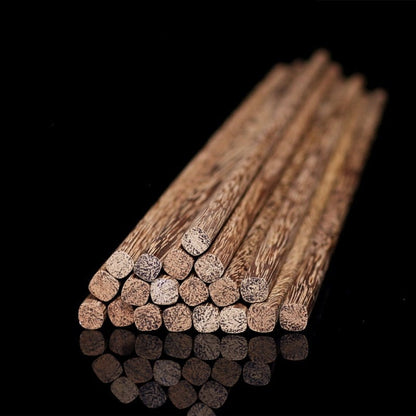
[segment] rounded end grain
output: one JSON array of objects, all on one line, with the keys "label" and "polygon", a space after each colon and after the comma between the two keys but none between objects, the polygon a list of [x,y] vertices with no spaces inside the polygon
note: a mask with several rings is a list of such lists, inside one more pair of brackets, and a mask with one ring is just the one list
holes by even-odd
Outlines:
[{"label": "rounded end grain", "polygon": [[277,319],[277,314],[275,309],[270,304],[266,302],[257,303],[250,305],[249,309],[247,313],[247,319],[248,327],[252,330],[256,332],[263,333],[268,333],[273,331],[276,325]]},{"label": "rounded end grain", "polygon": [[150,284],[134,276],[130,276],[124,283],[121,292],[121,299],[126,303],[130,305],[137,306],[142,306],[146,304],[148,300],[150,292]]},{"label": "rounded end grain", "polygon": [[125,361],[123,365],[126,376],[134,383],[144,383],[150,381],[153,377],[153,371],[150,363],[148,359],[140,357],[134,357]]},{"label": "rounded end grain", "polygon": [[91,295],[90,295],[80,304],[78,311],[78,316],[79,324],[85,329],[90,329],[92,330],[101,328],[105,320],[106,316],[106,305]]},{"label": "rounded end grain", "polygon": [[204,302],[208,299],[209,295],[208,289],[206,285],[202,280],[195,276],[191,276],[182,282],[179,288],[179,293],[184,302],[191,307],[196,306]]},{"label": "rounded end grain", "polygon": [[279,315],[279,319],[280,325],[284,330],[291,331],[301,331],[305,329],[307,325],[308,321],[308,316],[307,309],[304,305],[292,303],[283,305],[280,311]]},{"label": "rounded end grain", "polygon": [[134,320],[134,311],[132,306],[126,303],[119,297],[114,300],[108,305],[108,316],[112,324],[117,327],[125,327],[133,324]]},{"label": "rounded end grain", "polygon": [[153,302],[158,305],[171,305],[178,301],[179,293],[179,286],[178,281],[170,277],[160,277],[151,282],[150,289],[150,295]]},{"label": "rounded end grain", "polygon": [[194,264],[194,258],[187,253],[181,248],[174,248],[168,251],[163,261],[163,268],[166,273],[172,277],[178,280],[183,280],[188,276],[191,271]]},{"label": "rounded end grain", "polygon": [[134,264],[132,257],[123,251],[115,251],[109,258],[106,262],[105,265],[106,270],[114,277],[118,279],[121,279],[125,277],[133,270]]},{"label": "rounded end grain", "polygon": [[147,303],[146,305],[138,307],[134,310],[134,322],[138,330],[143,331],[151,331],[156,330],[160,328],[162,324],[162,314],[160,308],[156,305]]},{"label": "rounded end grain", "polygon": [[212,379],[220,383],[226,387],[231,387],[235,385],[238,381],[240,377],[242,370],[241,365],[234,361],[223,358],[219,358],[214,364],[212,371]]},{"label": "rounded end grain", "polygon": [[239,300],[240,296],[240,292],[237,283],[231,279],[227,277],[223,277],[218,280],[214,282],[209,285],[209,293],[213,302],[218,306],[222,307],[231,305]]},{"label": "rounded end grain", "polygon": [[159,258],[149,254],[145,253],[140,256],[134,265],[134,274],[139,277],[145,281],[150,282],[156,279],[160,272],[162,267],[162,263]]},{"label": "rounded end grain", "polygon": [[262,362],[267,364],[272,363],[276,360],[277,356],[277,348],[275,340],[272,336],[257,336],[250,339],[248,346],[248,355],[251,361],[258,362]]},{"label": "rounded end grain", "polygon": [[237,361],[245,359],[247,355],[248,349],[248,344],[247,340],[244,336],[236,335],[225,335],[221,340],[220,348],[221,354],[224,358],[231,360]]},{"label": "rounded end grain", "polygon": [[121,356],[125,356],[129,355],[133,352],[135,348],[136,336],[130,331],[125,329],[117,328],[111,334],[109,340],[109,349],[116,354]]},{"label": "rounded end grain", "polygon": [[79,341],[80,349],[83,354],[87,356],[98,356],[104,353],[106,346],[106,342],[104,336],[101,331],[95,330],[83,330],[80,335]]},{"label": "rounded end grain", "polygon": [[242,304],[235,304],[223,308],[220,313],[220,327],[223,332],[231,334],[242,333],[247,329],[247,307]]},{"label": "rounded end grain", "polygon": [[163,311],[163,321],[165,326],[168,331],[175,332],[182,332],[187,330],[192,327],[192,313],[190,309],[186,304],[179,303],[171,307],[167,308]]},{"label": "rounded end grain", "polygon": [[250,385],[255,386],[264,386],[270,383],[271,377],[271,372],[270,368],[267,364],[259,362],[248,361],[244,364],[243,371],[243,378],[244,382]]},{"label": "rounded end grain", "polygon": [[135,383],[126,377],[122,376],[112,382],[111,387],[110,386],[111,391],[114,395],[121,403],[126,404],[133,402],[137,397],[139,393],[138,388]]},{"label": "rounded end grain", "polygon": [[205,282],[209,284],[214,282],[220,278],[224,272],[224,268],[222,263],[215,254],[207,253],[199,258],[195,263],[195,271],[198,276]]},{"label": "rounded end grain", "polygon": [[119,377],[120,377],[123,371],[122,367],[120,363],[112,354],[106,353],[95,359],[92,364],[92,368],[98,379],[103,383],[110,383]]},{"label": "rounded end grain", "polygon": [[215,409],[219,408],[223,406],[228,397],[228,392],[226,388],[221,384],[216,381],[209,380],[202,386],[199,392],[199,399],[208,406]]},{"label": "rounded end grain", "polygon": [[158,383],[154,381],[150,381],[139,388],[139,397],[145,406],[149,408],[158,408],[162,406],[166,401],[167,397],[163,388]]},{"label": "rounded end grain", "polygon": [[287,334],[284,334],[280,339],[279,345],[281,354],[283,359],[291,361],[299,361],[303,360],[307,358],[309,349],[307,337],[303,334],[295,333],[291,333]]},{"label": "rounded end grain", "polygon": [[168,396],[170,400],[175,407],[179,409],[183,409],[187,408],[191,406],[196,402],[197,398],[197,394],[193,386],[189,382],[185,380],[181,380],[176,384],[168,388]]},{"label": "rounded end grain", "polygon": [[190,255],[195,256],[199,256],[207,250],[211,244],[211,240],[205,231],[199,227],[192,227],[187,230],[184,234],[182,238],[182,246]]},{"label": "rounded end grain", "polygon": [[251,303],[262,302],[266,300],[268,296],[269,292],[269,288],[266,279],[259,277],[245,277],[242,281],[240,286],[240,290],[241,296],[246,302]]},{"label": "rounded end grain", "polygon": [[211,374],[211,368],[209,364],[202,360],[196,357],[192,357],[187,360],[183,366],[182,371],[182,377],[192,384],[196,386],[202,386],[209,378]]},{"label": "rounded end grain", "polygon": [[153,366],[153,372],[154,380],[163,386],[172,386],[178,383],[181,377],[181,368],[180,364],[175,361],[169,360],[156,360]]},{"label": "rounded end grain", "polygon": [[191,407],[187,413],[187,416],[215,416],[215,414],[213,410],[205,404],[200,402],[197,402]]},{"label": "rounded end grain", "polygon": [[196,306],[193,310],[192,319],[194,328],[199,332],[203,333],[207,333],[214,332],[219,329],[219,308],[215,305],[208,303],[204,303],[206,304]]},{"label": "rounded end grain", "polygon": [[88,288],[91,294],[101,301],[107,302],[113,299],[117,295],[119,288],[120,284],[118,280],[109,273],[104,270],[99,270],[92,278],[89,283]]}]

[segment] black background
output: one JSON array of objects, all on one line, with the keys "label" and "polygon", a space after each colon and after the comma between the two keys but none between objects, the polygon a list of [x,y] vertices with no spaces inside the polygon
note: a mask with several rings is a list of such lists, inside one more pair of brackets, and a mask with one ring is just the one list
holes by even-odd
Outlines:
[{"label": "black background", "polygon": [[234,108],[275,63],[308,58],[318,47],[326,47],[348,76],[356,71],[366,75],[368,89],[383,87],[390,96],[379,132],[337,247],[307,333],[310,346],[309,359],[296,363],[277,360],[272,383],[263,388],[251,389],[239,383],[219,414],[414,414],[415,343],[413,339],[415,311],[413,256],[414,128],[415,65],[414,59],[414,2],[299,2],[205,3],[190,5],[156,2],[150,8],[126,3],[105,5],[100,3],[23,6],[4,15],[6,23],[4,66],[11,71],[3,80],[13,93],[7,107],[13,111],[10,145],[2,151],[4,222],[6,251],[3,260],[2,318],[2,412],[14,414],[145,414],[186,414],[166,407],[151,413],[139,404],[121,405],[91,371],[90,360],[80,354],[77,308],[87,293],[89,279]]}]

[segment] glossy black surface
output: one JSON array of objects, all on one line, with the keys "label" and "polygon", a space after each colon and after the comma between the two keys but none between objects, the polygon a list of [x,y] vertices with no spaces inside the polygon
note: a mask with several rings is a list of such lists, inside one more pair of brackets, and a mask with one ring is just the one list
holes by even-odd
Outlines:
[{"label": "glossy black surface", "polygon": [[[10,15],[7,41],[13,53],[4,60],[13,71],[7,83],[15,89],[14,97],[25,111],[19,113],[4,160],[12,162],[3,176],[4,205],[11,211],[3,216],[4,227],[13,232],[4,239],[8,248],[1,263],[11,269],[3,273],[1,354],[2,360],[1,412],[5,414],[187,414],[169,404],[150,411],[137,400],[127,405],[121,404],[91,370],[93,358],[82,354],[79,344],[81,329],[77,322],[77,308],[86,295],[89,279],[199,149],[275,62],[306,58],[318,47],[326,47],[348,75],[358,71],[367,77],[369,88],[384,87],[390,96],[379,132],[333,258],[307,332],[308,356],[302,361],[287,361],[279,354],[272,366],[272,379],[268,385],[256,388],[241,381],[231,388],[227,402],[215,412],[219,415],[292,414],[414,414],[415,346],[414,243],[411,236],[414,231],[414,122],[415,66],[412,59],[415,33],[413,18],[415,9],[411,3],[371,2],[317,2],[276,8],[263,3],[247,6],[236,3],[232,11],[218,5],[193,6],[155,5],[153,10],[129,6],[63,7],[31,6]],[[278,345],[283,333],[278,331],[272,335]],[[102,333],[109,338],[112,329],[105,327]]]}]

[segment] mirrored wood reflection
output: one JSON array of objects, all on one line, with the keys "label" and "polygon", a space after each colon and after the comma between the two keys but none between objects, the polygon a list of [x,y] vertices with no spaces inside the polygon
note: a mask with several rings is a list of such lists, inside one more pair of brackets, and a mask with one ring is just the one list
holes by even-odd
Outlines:
[{"label": "mirrored wood reflection", "polygon": [[116,328],[107,337],[99,330],[83,330],[79,339],[81,353],[92,358],[92,370],[100,381],[110,385],[110,391],[122,403],[127,404],[139,399],[148,409],[159,408],[169,403],[189,416],[215,416],[215,410],[221,408],[226,402],[233,389],[241,382],[253,386],[265,386],[269,384],[279,355],[283,360],[298,361],[306,359],[308,354],[308,341],[305,335],[301,333],[272,336],[261,335],[251,336],[219,334],[158,333],[139,333],[123,328]]}]

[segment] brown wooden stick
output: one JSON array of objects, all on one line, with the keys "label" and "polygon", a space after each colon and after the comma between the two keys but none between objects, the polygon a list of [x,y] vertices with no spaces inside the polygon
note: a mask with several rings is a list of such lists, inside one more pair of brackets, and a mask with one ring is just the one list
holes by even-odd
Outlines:
[{"label": "brown wooden stick", "polygon": [[79,323],[83,328],[88,329],[97,329],[101,328],[105,320],[107,312],[107,308],[106,305],[91,295],[88,295],[86,299],[82,302],[78,310],[78,317]]},{"label": "brown wooden stick", "polygon": [[139,389],[139,397],[142,402],[146,407],[151,408],[158,408],[162,406],[166,402],[167,398],[166,394],[162,386],[153,380],[142,385]]},{"label": "brown wooden stick", "polygon": [[251,338],[248,344],[248,355],[251,361],[258,362],[262,362],[268,364],[272,363],[276,360],[277,356],[277,348],[275,339],[271,336],[256,336]]},{"label": "brown wooden stick", "polygon": [[135,383],[145,383],[149,381],[153,378],[153,371],[150,363],[148,359],[140,357],[132,357],[124,362],[123,365],[124,371],[127,377]]},{"label": "brown wooden stick", "polygon": [[125,303],[121,298],[122,297],[118,297],[112,301],[108,306],[107,311],[108,309],[108,316],[112,324],[117,327],[125,327],[133,324],[134,320],[134,310],[132,306]]},{"label": "brown wooden stick", "polygon": [[133,270],[134,262],[131,256],[127,253],[121,250],[117,250],[108,259],[105,264],[105,269],[114,277],[118,279],[122,279],[128,275]]},{"label": "brown wooden stick", "polygon": [[[239,288],[243,278],[247,275],[247,271],[253,262],[261,244],[265,237],[270,226],[282,204],[285,196],[292,182],[301,168],[311,145],[312,137],[308,134],[301,144],[290,164],[284,172],[281,180],[269,197],[266,203],[259,213],[257,217],[224,273],[223,278],[228,278],[236,282]],[[319,108],[316,121],[324,122],[333,109],[336,103],[342,99],[342,88],[339,82],[331,90],[327,99],[322,102]]]},{"label": "brown wooden stick", "polygon": [[103,383],[110,383],[116,379],[121,375],[123,371],[122,367],[120,363],[112,354],[106,353],[95,359],[92,364],[92,368],[94,372],[99,379]]},{"label": "brown wooden stick", "polygon": [[[325,207],[334,183],[341,172],[346,155],[351,148],[353,139],[353,134],[359,120],[360,116],[365,109],[365,99],[362,97],[352,109],[346,120],[343,123],[343,131],[333,155],[329,162],[321,181],[311,202],[309,210],[300,227],[292,248],[289,252],[281,269],[277,275],[277,279],[268,298],[268,302],[263,302],[250,306],[248,314],[248,324],[251,329],[257,332],[270,332],[274,329],[276,322],[278,310],[291,285],[293,284],[297,274],[298,264],[303,257],[304,250],[310,243],[310,239],[314,229]],[[268,286],[265,286],[265,291],[268,291]]]},{"label": "brown wooden stick", "polygon": [[240,292],[238,284],[233,280],[226,276],[217,280],[209,285],[209,292],[211,299],[216,305],[220,307],[224,307],[236,303],[240,298]]},{"label": "brown wooden stick", "polygon": [[283,135],[265,164],[255,178],[247,191],[207,252],[195,262],[195,271],[201,279],[208,283],[215,281],[221,276],[233,257],[258,213],[281,177],[285,167],[289,164],[295,150],[301,141],[307,128],[313,119],[317,108],[334,82],[339,73],[339,66],[332,65],[326,72],[322,80],[316,88],[309,96]]},{"label": "brown wooden stick", "polygon": [[[228,148],[226,152],[218,157],[214,168],[209,171],[205,169],[198,172],[199,182],[194,185],[193,191],[189,198],[184,200],[183,204],[178,206],[177,211],[172,215],[157,237],[149,242],[144,254],[139,257],[135,265],[135,274],[147,281],[154,279],[160,271],[163,263],[166,272],[180,280],[184,279],[189,273],[193,265],[193,258],[181,248],[181,241],[182,235],[203,205],[213,193],[223,178],[227,176],[241,159],[245,157],[260,131],[264,130],[271,121],[271,115],[280,98],[279,94],[272,90],[263,100],[265,102],[259,102],[257,108],[252,108],[253,117],[243,120],[236,132],[237,136],[230,135],[229,141],[234,142],[234,146]],[[279,92],[283,84],[279,81],[275,87]],[[238,143],[235,141],[238,136]]]},{"label": "brown wooden stick", "polygon": [[184,302],[189,306],[193,307],[198,305],[208,300],[209,294],[207,286],[203,281],[194,275],[191,275],[182,282],[179,288],[179,293]]},{"label": "brown wooden stick", "polygon": [[221,309],[219,319],[220,327],[223,332],[231,334],[235,334],[244,332],[247,328],[247,307],[241,303],[238,303],[225,307]]},{"label": "brown wooden stick", "polygon": [[166,309],[162,312],[163,320],[165,326],[168,331],[176,332],[180,332],[188,330],[192,327],[192,313],[190,308],[186,305],[182,303],[178,303]]},{"label": "brown wooden stick", "polygon": [[304,360],[307,358],[309,351],[309,346],[307,338],[304,334],[298,333],[288,333],[281,336],[279,340],[279,347],[280,353],[283,359],[291,361],[299,361]]},{"label": "brown wooden stick", "polygon": [[136,336],[130,331],[125,329],[117,328],[113,330],[109,338],[109,350],[121,356],[125,356],[129,355],[133,352],[135,348]]},{"label": "brown wooden stick", "polygon": [[207,333],[214,332],[219,328],[219,308],[208,301],[207,303],[194,307],[192,314],[192,319],[194,328],[199,332],[203,333]]},{"label": "brown wooden stick", "polygon": [[305,257],[305,262],[301,265],[296,283],[291,289],[280,311],[280,325],[285,329],[292,331],[299,331],[305,328],[329,264],[332,252],[336,244],[356,188],[357,188],[369,149],[375,136],[375,132],[381,116],[386,98],[385,91],[378,90],[371,95],[363,123],[358,133],[358,139],[355,143],[354,151],[349,154],[341,177],[337,181],[318,226],[314,233],[314,237],[311,243],[310,248]]},{"label": "brown wooden stick", "polygon": [[242,298],[246,301],[252,303],[265,301],[277,275],[296,237],[296,233],[309,206],[314,194],[320,183],[327,164],[337,144],[345,118],[344,113],[359,95],[362,84],[362,77],[353,77],[346,85],[342,102],[329,117],[326,123],[314,126],[310,133],[312,139],[312,143],[301,170],[292,183],[285,198],[269,228],[267,233],[258,250],[255,258],[247,272],[247,277],[241,282],[240,291]]},{"label": "brown wooden stick", "polygon": [[152,302],[158,305],[172,305],[176,303],[179,297],[179,285],[177,280],[165,275],[158,278],[151,282],[150,289],[150,294]]},{"label": "brown wooden stick", "polygon": [[260,362],[248,361],[244,364],[243,371],[243,378],[244,382],[250,385],[257,386],[264,386],[270,383],[271,377],[271,373],[270,368],[267,364]]},{"label": "brown wooden stick", "polygon": [[126,303],[133,306],[142,306],[146,304],[149,298],[150,290],[150,284],[132,275],[125,281],[122,287],[121,294],[121,299]]},{"label": "brown wooden stick", "polygon": [[137,307],[134,311],[134,322],[138,330],[143,331],[151,331],[159,329],[162,325],[162,313],[160,308],[156,305],[149,303],[145,305]]},{"label": "brown wooden stick", "polygon": [[105,270],[99,270],[92,278],[89,283],[88,288],[91,294],[103,302],[107,302],[113,299],[117,294],[119,290],[120,284],[118,280]]},{"label": "brown wooden stick", "polygon": [[188,253],[195,256],[200,255],[207,250],[230,215],[242,197],[275,143],[301,103],[313,83],[328,62],[328,54],[323,51],[319,51],[313,55],[310,61],[305,65],[305,69],[297,76],[291,85],[287,94],[277,106],[273,122],[267,130],[259,136],[257,145],[236,167],[227,179],[223,180],[222,184],[215,192],[206,205],[198,214],[185,232],[182,239],[182,245]]}]

